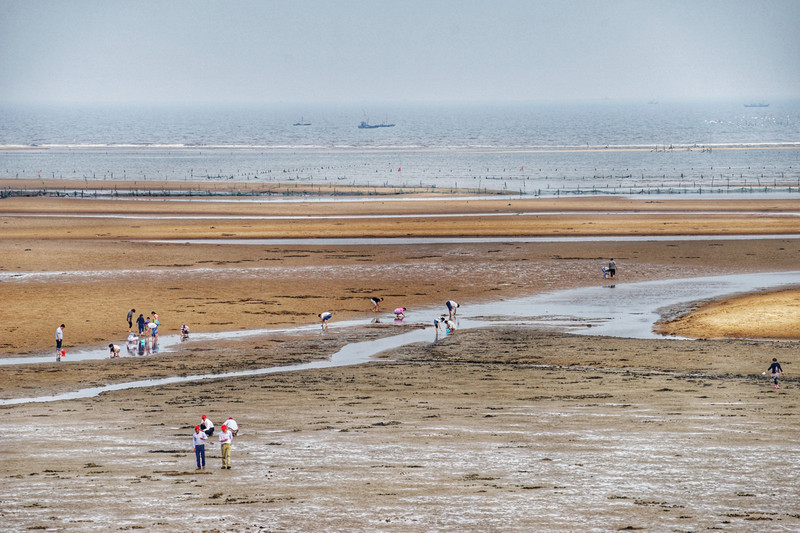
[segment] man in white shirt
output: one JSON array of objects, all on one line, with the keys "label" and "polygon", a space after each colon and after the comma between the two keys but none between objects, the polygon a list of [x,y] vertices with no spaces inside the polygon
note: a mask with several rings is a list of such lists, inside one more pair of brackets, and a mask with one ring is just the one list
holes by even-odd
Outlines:
[{"label": "man in white shirt", "polygon": [[61,324],[57,329],[55,334],[57,351],[56,360],[58,362],[60,362],[62,355],[63,332],[63,328],[65,328],[65,324]]},{"label": "man in white shirt", "polygon": [[207,438],[206,434],[201,430],[200,426],[195,426],[195,432],[193,435],[193,447],[196,455],[197,467],[198,470],[205,469],[205,446],[204,442]]},{"label": "man in white shirt", "polygon": [[238,429],[238,424],[232,417],[228,417],[230,418],[225,422],[227,429],[231,431],[231,432],[234,437],[237,436],[239,428]]},{"label": "man in white shirt", "polygon": [[204,431],[207,436],[212,436],[214,431],[214,425],[212,421],[206,415],[202,415],[202,421],[200,425],[201,429]]},{"label": "man in white shirt", "polygon": [[221,446],[222,468],[225,469],[230,469],[230,458],[233,436],[227,425],[223,424],[219,435],[219,439]]}]

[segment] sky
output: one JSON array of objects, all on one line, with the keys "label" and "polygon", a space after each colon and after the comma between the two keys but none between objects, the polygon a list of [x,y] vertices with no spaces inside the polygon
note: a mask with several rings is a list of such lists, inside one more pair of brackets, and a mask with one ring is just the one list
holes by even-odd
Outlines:
[{"label": "sky", "polygon": [[115,0],[0,0],[0,103],[75,102],[151,103],[392,103],[574,101],[602,99],[623,100],[673,100],[696,99],[763,101],[800,98],[800,0],[369,0],[193,0],[189,1]]}]

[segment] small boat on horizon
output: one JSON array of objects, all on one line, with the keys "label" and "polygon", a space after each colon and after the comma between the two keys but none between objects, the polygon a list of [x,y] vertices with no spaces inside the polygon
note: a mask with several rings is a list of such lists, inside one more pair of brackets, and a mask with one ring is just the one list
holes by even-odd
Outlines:
[{"label": "small boat on horizon", "polygon": [[300,121],[293,124],[293,126],[309,126],[312,124],[304,121],[304,117],[301,116],[301,117]]},{"label": "small boat on horizon", "polygon": [[385,122],[378,124],[370,124],[365,114],[365,119],[361,121],[357,128],[362,129],[370,129],[390,127],[394,127],[396,125],[393,123],[389,123]]},{"label": "small boat on horizon", "polygon": [[751,103],[749,104],[744,104],[744,107],[749,108],[764,108],[769,107],[770,103]]}]

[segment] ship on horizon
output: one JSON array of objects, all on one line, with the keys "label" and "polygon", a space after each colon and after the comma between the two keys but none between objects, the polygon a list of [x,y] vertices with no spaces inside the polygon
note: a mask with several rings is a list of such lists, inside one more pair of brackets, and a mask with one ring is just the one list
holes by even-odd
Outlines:
[{"label": "ship on horizon", "polygon": [[770,103],[751,103],[749,104],[744,104],[744,107],[749,108],[764,108],[769,107]]},{"label": "ship on horizon", "polygon": [[371,129],[389,127],[393,127],[396,125],[393,123],[369,124],[367,121],[361,121],[357,128],[362,129]]}]

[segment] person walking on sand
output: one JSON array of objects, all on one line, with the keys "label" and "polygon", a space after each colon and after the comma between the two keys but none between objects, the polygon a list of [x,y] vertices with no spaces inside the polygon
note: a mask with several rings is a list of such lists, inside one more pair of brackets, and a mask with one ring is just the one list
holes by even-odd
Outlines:
[{"label": "person walking on sand", "polygon": [[454,301],[450,300],[449,299],[446,303],[447,308],[449,312],[449,317],[451,320],[455,318],[457,313],[457,310],[459,306],[459,304]]},{"label": "person walking on sand", "polygon": [[225,469],[231,469],[230,459],[233,436],[227,425],[223,424],[221,427],[221,431],[219,435],[219,439],[221,446],[222,468]]},{"label": "person walking on sand", "polygon": [[62,355],[63,333],[63,328],[65,328],[65,324],[61,324],[56,330],[55,336],[57,352],[56,357],[56,361],[60,363]]},{"label": "person walking on sand", "polygon": [[135,311],[133,308],[128,311],[127,316],[127,320],[129,327],[129,329],[132,328],[133,322],[133,318]]},{"label": "person walking on sand", "polygon": [[608,277],[610,278],[614,278],[616,273],[616,264],[614,259],[613,258],[609,260],[608,271]]},{"label": "person walking on sand", "polygon": [[214,425],[210,418],[208,418],[205,414],[201,416],[202,421],[200,426],[207,436],[212,436],[214,431]]},{"label": "person walking on sand", "polygon": [[371,297],[370,300],[373,305],[372,310],[372,312],[377,312],[380,310],[380,306],[381,302],[385,299],[382,297]]},{"label": "person walking on sand", "polygon": [[195,431],[193,435],[193,446],[196,457],[197,470],[204,469],[206,465],[205,452],[205,445],[204,441],[209,437],[201,430],[200,426],[195,426]]},{"label": "person walking on sand", "polygon": [[321,319],[322,327],[323,332],[328,330],[328,320],[332,317],[332,313],[330,312],[324,312],[318,315]]},{"label": "person walking on sand", "polygon": [[777,389],[779,388],[778,381],[778,377],[783,373],[782,368],[780,364],[777,360],[777,358],[773,358],[770,366],[767,371],[769,372],[774,382],[774,388]]},{"label": "person walking on sand", "polygon": [[145,332],[145,319],[141,313],[140,314],[138,318],[137,317],[138,334],[141,335]]}]

